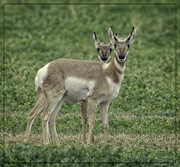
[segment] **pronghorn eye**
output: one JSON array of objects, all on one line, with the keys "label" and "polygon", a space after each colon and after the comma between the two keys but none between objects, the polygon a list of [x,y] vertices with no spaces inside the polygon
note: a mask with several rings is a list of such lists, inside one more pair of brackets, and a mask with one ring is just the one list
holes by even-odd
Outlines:
[{"label": "pronghorn eye", "polygon": [[99,48],[97,48],[98,53],[99,52]]}]

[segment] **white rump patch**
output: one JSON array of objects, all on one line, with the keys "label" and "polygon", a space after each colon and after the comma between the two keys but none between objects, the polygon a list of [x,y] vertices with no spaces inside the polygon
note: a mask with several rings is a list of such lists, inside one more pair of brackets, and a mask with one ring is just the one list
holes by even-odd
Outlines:
[{"label": "white rump patch", "polygon": [[41,86],[41,89],[44,81],[44,78],[45,80],[47,76],[47,72],[49,64],[50,63],[47,64],[39,70],[35,79],[36,92],[39,86],[40,88]]},{"label": "white rump patch", "polygon": [[35,78],[35,81],[36,93],[39,86],[38,79],[37,75]]}]

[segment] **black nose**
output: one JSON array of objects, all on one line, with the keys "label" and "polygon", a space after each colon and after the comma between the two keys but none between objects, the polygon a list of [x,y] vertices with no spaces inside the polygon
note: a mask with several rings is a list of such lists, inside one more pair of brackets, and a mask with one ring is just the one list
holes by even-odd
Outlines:
[{"label": "black nose", "polygon": [[119,55],[119,59],[121,59],[121,60],[125,58],[125,55],[121,55],[123,54]]},{"label": "black nose", "polygon": [[100,59],[103,61],[107,61],[107,57],[104,56]]}]

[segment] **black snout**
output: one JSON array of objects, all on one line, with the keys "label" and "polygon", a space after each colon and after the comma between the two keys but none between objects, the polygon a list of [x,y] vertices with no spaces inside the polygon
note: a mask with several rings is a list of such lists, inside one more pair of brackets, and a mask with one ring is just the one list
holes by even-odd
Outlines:
[{"label": "black snout", "polygon": [[104,57],[101,57],[102,62],[103,61],[107,61],[107,57],[106,56],[102,56]]},{"label": "black snout", "polygon": [[125,55],[121,54],[119,56],[120,61],[121,60],[125,59]]}]

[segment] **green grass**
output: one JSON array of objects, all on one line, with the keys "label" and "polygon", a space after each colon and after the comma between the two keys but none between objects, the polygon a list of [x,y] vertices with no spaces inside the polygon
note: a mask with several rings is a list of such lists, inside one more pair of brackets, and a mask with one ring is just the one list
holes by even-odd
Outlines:
[{"label": "green grass", "polygon": [[[147,149],[142,150],[138,148],[133,150],[123,149],[121,146],[113,151],[110,146],[103,147],[103,149],[101,145],[96,145],[86,148],[78,144],[71,147],[67,147],[62,145],[58,148],[54,145],[46,146],[42,147],[38,147],[27,145],[17,144],[15,145],[9,145],[8,149],[5,150],[5,155],[13,155],[9,158],[5,156],[5,160],[9,166],[17,165],[22,166],[59,166],[57,165],[64,166],[95,166],[93,165],[100,166],[98,165],[105,166],[113,166],[111,165],[120,166],[164,166],[168,165],[169,166],[173,166],[174,159],[170,158],[171,154],[165,154],[164,157],[165,162],[160,161],[157,158],[151,150]],[[146,150],[146,153],[142,153]],[[162,154],[160,151],[158,154]],[[11,163],[15,161],[17,163]],[[128,156],[131,155],[131,158]],[[174,165],[178,165],[177,163]],[[160,162],[158,163],[156,161]]]},{"label": "green grass", "polygon": [[[66,4],[62,5],[4,5],[4,65],[2,60],[0,66],[3,71],[3,79],[4,83],[3,88],[4,94],[0,94],[4,108],[0,108],[2,112],[0,114],[0,148],[1,152],[0,165],[5,164],[5,166],[14,166],[16,161],[19,166],[58,166],[60,162],[67,162],[60,166],[86,166],[94,166],[93,162],[113,162],[115,166],[178,166],[180,157],[179,153],[180,149],[176,139],[180,137],[180,131],[176,127],[180,127],[180,123],[177,117],[179,113],[179,97],[180,87],[179,82],[174,83],[180,79],[175,80],[175,75],[179,74],[179,69],[176,71],[175,63],[177,59],[175,56],[175,9],[174,5],[153,5],[143,4],[109,5],[103,4],[85,5],[70,5]],[[136,39],[131,47],[126,66],[125,75],[119,95],[116,99],[111,102],[108,115],[109,121],[109,141],[107,146],[104,146],[102,121],[100,117],[99,108],[96,114],[95,133],[95,144],[91,146],[84,146],[82,143],[82,123],[79,104],[72,104],[68,103],[64,104],[58,114],[56,121],[57,130],[60,139],[61,145],[57,146],[53,144],[49,146],[43,146],[41,122],[40,116],[37,117],[32,128],[32,135],[29,143],[24,144],[23,139],[26,127],[28,115],[34,106],[37,99],[34,83],[34,79],[38,70],[47,63],[58,58],[66,58],[92,60],[97,61],[97,52],[93,44],[92,34],[95,31],[100,41],[108,41],[108,30],[109,26],[113,26],[119,37],[126,37],[130,34],[132,26],[136,27],[137,31]],[[113,163],[97,163],[96,165],[111,166]],[[32,163],[34,162],[41,162],[40,164]],[[179,47],[176,52],[179,54]],[[0,42],[2,45],[2,37]]]}]

